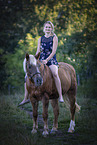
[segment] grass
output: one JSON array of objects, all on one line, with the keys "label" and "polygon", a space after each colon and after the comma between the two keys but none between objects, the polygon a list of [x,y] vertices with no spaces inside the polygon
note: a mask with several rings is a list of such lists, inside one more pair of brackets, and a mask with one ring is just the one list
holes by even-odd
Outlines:
[{"label": "grass", "polygon": [[[32,126],[33,125],[31,116],[24,110],[32,111],[32,107],[31,104],[26,104],[23,108],[23,109],[18,108],[17,106],[21,101],[23,98],[23,93],[20,94],[16,93],[17,94],[9,95],[0,95],[0,145],[97,145],[97,100],[93,98],[86,98],[82,96],[77,97],[77,101],[80,106],[81,104],[81,109],[80,113],[76,113],[76,123],[75,132],[72,134],[67,133],[70,121],[70,113],[68,109],[66,108],[64,104],[60,104],[60,105],[59,126],[58,131],[55,135],[49,135],[45,139],[42,135],[43,128],[42,113],[42,105],[40,101],[39,106],[39,130],[37,134],[33,135],[31,134]],[[49,129],[51,129],[53,124],[53,114],[51,105],[49,105],[49,122],[48,120],[49,125]]]}]

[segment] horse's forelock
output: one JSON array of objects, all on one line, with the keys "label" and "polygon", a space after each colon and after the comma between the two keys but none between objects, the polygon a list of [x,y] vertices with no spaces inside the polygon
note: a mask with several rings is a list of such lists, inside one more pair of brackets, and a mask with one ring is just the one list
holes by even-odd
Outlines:
[{"label": "horse's forelock", "polygon": [[33,55],[29,55],[30,60],[30,64],[35,65],[36,67],[37,62],[35,57]]},{"label": "horse's forelock", "polygon": [[[35,65],[37,64],[36,58],[32,55],[29,55],[30,64]],[[26,69],[26,60],[27,62],[26,57],[23,62],[23,67],[25,74],[27,72]]]}]

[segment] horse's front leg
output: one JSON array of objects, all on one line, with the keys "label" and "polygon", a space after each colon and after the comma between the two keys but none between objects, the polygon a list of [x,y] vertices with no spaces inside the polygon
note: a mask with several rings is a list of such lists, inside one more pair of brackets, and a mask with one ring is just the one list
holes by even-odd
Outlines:
[{"label": "horse's front leg", "polygon": [[58,122],[59,110],[58,99],[53,99],[52,101],[51,99],[51,104],[53,108],[54,116],[53,127],[51,131],[51,133],[55,133],[57,131],[58,127]]},{"label": "horse's front leg", "polygon": [[46,93],[44,97],[43,95],[42,103],[43,101],[43,116],[44,124],[44,128],[43,135],[45,136],[49,134],[48,131],[48,110],[49,102],[49,98],[47,94]]},{"label": "horse's front leg", "polygon": [[37,133],[38,125],[37,119],[38,113],[38,102],[35,98],[31,98],[31,101],[33,109],[33,128],[31,132],[32,134]]}]

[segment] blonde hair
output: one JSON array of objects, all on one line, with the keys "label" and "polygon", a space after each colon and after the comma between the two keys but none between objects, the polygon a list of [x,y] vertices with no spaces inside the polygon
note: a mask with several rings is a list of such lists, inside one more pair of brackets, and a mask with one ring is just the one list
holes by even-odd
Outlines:
[{"label": "blonde hair", "polygon": [[50,24],[52,29],[51,35],[52,33],[52,35],[56,35],[54,32],[54,26],[52,22],[50,21],[46,21],[43,26],[43,31],[44,33],[44,28],[46,24]]}]

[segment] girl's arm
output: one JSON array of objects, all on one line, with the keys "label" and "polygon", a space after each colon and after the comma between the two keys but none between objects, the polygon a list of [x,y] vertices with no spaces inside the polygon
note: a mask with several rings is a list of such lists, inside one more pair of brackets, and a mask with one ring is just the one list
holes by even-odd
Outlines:
[{"label": "girl's arm", "polygon": [[40,51],[41,40],[41,36],[38,40],[38,44],[36,54],[37,55]]}]

